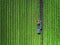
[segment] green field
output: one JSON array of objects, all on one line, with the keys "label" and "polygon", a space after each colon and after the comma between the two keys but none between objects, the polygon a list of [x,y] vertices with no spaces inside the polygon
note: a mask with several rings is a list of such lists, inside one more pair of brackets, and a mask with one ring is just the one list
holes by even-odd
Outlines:
[{"label": "green field", "polygon": [[[37,20],[41,18],[39,17],[40,15],[40,2],[39,1],[41,0],[0,0],[0,45],[42,45],[42,34],[38,35],[37,32]],[[43,8],[43,19],[44,17],[43,22],[44,26],[43,27],[43,45],[60,45],[60,23],[59,25],[60,21],[60,0],[44,0],[43,5],[44,3]]]}]

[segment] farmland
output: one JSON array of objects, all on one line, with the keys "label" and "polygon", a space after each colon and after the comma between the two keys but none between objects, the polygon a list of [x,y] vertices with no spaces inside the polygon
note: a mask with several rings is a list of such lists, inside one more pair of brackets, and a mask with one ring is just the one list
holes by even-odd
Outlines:
[{"label": "farmland", "polygon": [[[40,0],[0,0],[0,45],[42,45],[42,34],[38,35],[37,32],[37,20],[41,19],[40,18]],[[43,28],[43,44],[46,45],[60,45],[60,29],[59,31],[60,27],[60,23],[59,25],[60,21],[60,2],[59,4],[60,1],[58,0],[44,0],[43,3],[43,25],[44,23]]]}]

